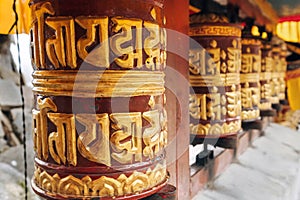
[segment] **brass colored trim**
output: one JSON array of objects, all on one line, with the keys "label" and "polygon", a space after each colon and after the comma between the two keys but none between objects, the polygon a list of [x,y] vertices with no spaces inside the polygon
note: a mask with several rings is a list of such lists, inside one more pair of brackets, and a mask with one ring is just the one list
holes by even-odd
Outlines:
[{"label": "brass colored trim", "polygon": [[226,85],[232,86],[233,85],[239,84],[240,82],[240,74],[238,73],[227,73],[226,76]]},{"label": "brass colored trim", "polygon": [[282,78],[282,74],[279,72],[273,72],[272,75],[272,79],[283,78],[285,77],[285,74]]},{"label": "brass colored trim", "polygon": [[191,86],[195,87],[199,87],[216,86],[224,86],[225,84],[225,76],[223,73],[222,75],[218,75],[204,76],[198,76],[190,75],[190,82]]},{"label": "brass colored trim", "polygon": [[33,75],[33,91],[38,94],[44,95],[63,96],[90,97],[124,97],[150,95],[157,96],[163,94],[165,90],[164,85],[164,72],[122,70],[89,71],[63,70],[54,70],[50,71],[42,70],[40,71],[35,71]]},{"label": "brass colored trim", "polygon": [[222,36],[237,37],[241,37],[241,29],[237,27],[231,26],[223,26],[205,25],[200,25],[202,26],[192,27],[190,28],[189,33],[190,36]]},{"label": "brass colored trim", "polygon": [[260,73],[260,80],[264,81],[262,80],[268,80],[272,79],[272,73],[270,72],[264,72]]},{"label": "brass colored trim", "polygon": [[190,82],[191,86],[196,87],[218,86],[231,86],[236,84],[240,82],[240,74],[238,73],[229,73],[225,74],[216,75],[206,76],[200,76],[190,75]]},{"label": "brass colored trim", "polygon": [[242,42],[241,40],[242,45],[259,45],[260,46],[261,45],[261,41],[257,39],[242,38]]},{"label": "brass colored trim", "polygon": [[246,74],[240,74],[240,82],[243,83],[259,82],[260,80],[260,78],[259,73],[250,73]]},{"label": "brass colored trim", "polygon": [[190,5],[189,6],[189,10],[196,13],[201,12],[201,9],[198,8],[194,6]]}]

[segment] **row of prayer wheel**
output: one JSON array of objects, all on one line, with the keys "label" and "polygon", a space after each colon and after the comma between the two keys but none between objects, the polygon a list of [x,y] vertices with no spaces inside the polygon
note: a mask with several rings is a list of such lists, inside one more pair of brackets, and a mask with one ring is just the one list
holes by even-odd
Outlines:
[{"label": "row of prayer wheel", "polygon": [[[32,12],[31,44],[32,60],[34,66],[33,81],[34,100],[33,119],[33,131],[34,149],[36,154],[34,176],[32,180],[33,190],[42,197],[48,199],[141,199],[157,192],[166,185],[168,178],[165,150],[167,143],[167,114],[165,108],[166,101],[164,81],[166,62],[166,32],[165,27],[164,0],[120,0],[102,1],[70,0],[31,0],[30,5]],[[271,104],[285,98],[284,72],[286,68],[284,51],[277,45],[273,46],[252,37],[242,36],[242,31],[239,25],[230,24],[226,18],[213,15],[197,16],[191,18],[190,36],[200,45],[190,48],[190,133],[199,137],[225,137],[237,134],[241,129],[242,121],[251,121],[259,119],[261,109],[271,109]]]},{"label": "row of prayer wheel", "polygon": [[189,106],[190,120],[190,131],[192,138],[219,138],[235,135],[242,129],[242,123],[252,122],[260,120],[260,111],[272,110],[272,104],[279,104],[280,100],[285,100],[285,92],[286,88],[285,79],[285,73],[287,66],[286,59],[286,48],[284,44],[278,40],[270,42],[252,35],[251,31],[246,30],[236,24],[229,23],[229,20],[225,16],[213,14],[195,14],[190,17],[190,29],[189,34],[192,39],[189,56],[190,82],[190,102]]}]

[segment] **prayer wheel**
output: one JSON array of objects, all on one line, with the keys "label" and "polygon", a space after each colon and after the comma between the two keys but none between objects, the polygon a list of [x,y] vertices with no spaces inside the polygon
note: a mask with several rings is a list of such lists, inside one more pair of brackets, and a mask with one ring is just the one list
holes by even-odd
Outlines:
[{"label": "prayer wheel", "polygon": [[272,50],[273,64],[272,70],[271,89],[271,103],[274,104],[279,104],[280,86],[280,81],[281,57],[281,51],[280,44],[276,43],[274,44],[273,42],[272,46]]},{"label": "prayer wheel", "polygon": [[190,78],[190,102],[189,106],[190,120],[190,129],[191,137],[198,138],[221,138],[236,135],[241,129],[241,120],[240,115],[241,109],[240,86],[240,80],[239,73],[241,65],[241,27],[236,24],[230,24],[226,17],[213,14],[197,14],[190,17],[190,29],[189,33],[192,39],[189,52]]},{"label": "prayer wheel", "polygon": [[270,100],[271,98],[271,88],[272,70],[273,62],[272,53],[272,49],[271,45],[267,41],[263,41],[261,47],[261,64],[260,83],[260,92],[261,90],[259,109],[262,111],[272,110],[272,105]]},{"label": "prayer wheel", "polygon": [[166,31],[163,27],[166,21],[163,10],[164,0],[112,0],[108,1],[100,0],[32,0],[30,4],[33,18],[31,30],[31,41],[32,59],[34,67],[33,80],[35,105],[33,111],[33,131],[34,149],[36,154],[35,163],[35,172],[32,181],[33,190],[45,199],[140,199],[151,195],[159,190],[166,184],[168,177],[166,169],[165,148],[167,140],[167,122],[165,104],[164,70],[166,66]]},{"label": "prayer wheel", "polygon": [[287,55],[287,47],[285,43],[283,41],[281,45],[280,62],[281,60],[280,71],[279,70],[280,75],[279,77],[280,89],[279,98],[280,102],[285,101],[286,101],[286,82],[285,77],[286,79],[287,65],[286,57]]},{"label": "prayer wheel", "polygon": [[243,122],[249,122],[258,120],[260,117],[260,111],[259,107],[260,101],[260,82],[261,60],[261,41],[258,39],[250,35],[246,32],[242,37],[242,62],[240,74],[241,88],[242,110],[242,118]]}]

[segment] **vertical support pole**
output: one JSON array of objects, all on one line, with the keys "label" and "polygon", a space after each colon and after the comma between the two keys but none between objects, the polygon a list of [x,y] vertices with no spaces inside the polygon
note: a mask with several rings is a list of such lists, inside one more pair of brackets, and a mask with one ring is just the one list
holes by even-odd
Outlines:
[{"label": "vertical support pole", "polygon": [[[169,129],[169,145],[167,149],[167,158],[169,165],[169,169],[171,176],[170,183],[176,185],[177,189],[177,199],[190,199],[189,189],[190,183],[189,152],[189,136],[188,101],[189,97],[188,74],[188,54],[189,44],[188,37],[181,37],[180,34],[174,34],[174,31],[177,31],[184,35],[188,35],[189,23],[189,1],[185,0],[166,0],[166,5],[165,9],[167,21],[166,28],[169,29],[167,37],[167,46],[168,56],[167,65],[172,69],[166,72],[166,84],[168,89],[168,85],[172,87],[172,92],[171,90],[167,90],[167,106]],[[178,83],[178,77],[175,76],[174,71],[184,77],[187,81]],[[178,53],[168,51],[168,49],[176,50]],[[185,58],[177,56],[179,55],[185,55]]]}]

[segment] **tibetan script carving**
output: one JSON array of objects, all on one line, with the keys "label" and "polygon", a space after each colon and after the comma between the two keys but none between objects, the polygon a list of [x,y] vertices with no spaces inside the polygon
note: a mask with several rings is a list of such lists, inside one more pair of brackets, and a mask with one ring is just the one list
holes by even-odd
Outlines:
[{"label": "tibetan script carving", "polygon": [[[133,18],[116,17],[110,18],[106,16],[80,16],[76,17],[66,16],[53,16],[55,12],[50,2],[38,3],[32,7],[32,11],[34,18],[33,24],[31,32],[33,36],[32,42],[33,60],[37,69],[44,69],[54,67],[55,69],[69,67],[72,69],[78,69],[77,63],[78,57],[83,60],[97,67],[104,68],[109,68],[111,62],[114,62],[120,67],[124,69],[142,68],[144,64],[147,70],[160,70],[164,68],[166,60],[166,30],[162,28],[156,23]],[[78,31],[76,31],[77,24],[82,28],[86,30],[86,34],[82,36],[76,41]],[[45,32],[46,28],[54,31],[54,34],[45,39]],[[110,51],[117,57],[110,61]],[[109,40],[109,32],[114,33]],[[145,59],[143,55],[144,51],[147,56]],[[115,26],[108,26],[111,22]],[[45,61],[50,60],[50,65]],[[149,34],[146,38],[142,36]]]},{"label": "tibetan script carving", "polygon": [[[144,157],[152,159],[157,155],[165,148],[167,139],[166,120],[166,115],[165,110],[153,110],[142,113],[138,112],[132,113],[94,114],[74,114],[52,113],[56,110],[56,106],[50,98],[38,99],[39,110],[33,110],[34,127],[33,131],[35,150],[39,158],[46,161],[50,155],[57,164],[60,164],[77,166],[77,152],[90,161],[111,166],[111,158],[122,164],[126,164],[136,162],[141,162]],[[56,131],[48,134],[48,120],[56,127]],[[76,132],[76,122],[78,122],[84,127],[83,131],[78,133],[78,138]],[[218,113],[212,104],[212,111],[208,110],[212,117]],[[142,122],[144,119],[149,125],[143,127]],[[110,136],[110,126],[114,130]]]}]

